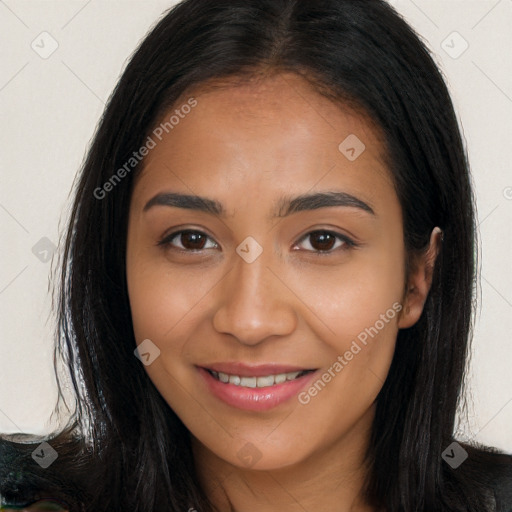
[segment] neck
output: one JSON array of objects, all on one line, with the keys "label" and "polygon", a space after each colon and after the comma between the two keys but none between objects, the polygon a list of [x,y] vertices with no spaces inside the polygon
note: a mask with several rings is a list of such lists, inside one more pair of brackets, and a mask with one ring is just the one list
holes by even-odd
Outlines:
[{"label": "neck", "polygon": [[372,408],[352,429],[334,443],[314,452],[307,458],[293,465],[265,470],[257,470],[238,467],[222,459],[192,437],[192,444],[195,462],[200,482],[210,501],[219,512],[251,512],[255,510],[259,512],[303,512],[308,509],[317,512],[372,512],[374,509],[367,505],[362,498],[361,494],[368,475],[368,469],[363,462],[367,447],[374,412]]}]

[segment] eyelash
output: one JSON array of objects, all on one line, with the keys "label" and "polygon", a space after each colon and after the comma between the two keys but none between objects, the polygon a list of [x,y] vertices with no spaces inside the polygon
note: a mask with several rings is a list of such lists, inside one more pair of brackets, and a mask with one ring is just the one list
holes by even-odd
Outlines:
[{"label": "eyelash", "polygon": [[[326,234],[334,237],[339,241],[343,242],[341,246],[323,251],[306,249],[306,251],[320,256],[330,255],[338,251],[344,251],[358,246],[355,242],[343,234],[328,230],[322,229],[318,229],[309,232],[302,236],[298,243],[299,243],[314,234]],[[186,229],[177,231],[163,237],[157,244],[159,246],[184,253],[199,253],[211,248],[195,249],[187,249],[174,247],[171,243],[177,237],[185,233],[203,235],[212,240],[207,234],[199,230]],[[219,245],[215,242],[216,246]]]}]

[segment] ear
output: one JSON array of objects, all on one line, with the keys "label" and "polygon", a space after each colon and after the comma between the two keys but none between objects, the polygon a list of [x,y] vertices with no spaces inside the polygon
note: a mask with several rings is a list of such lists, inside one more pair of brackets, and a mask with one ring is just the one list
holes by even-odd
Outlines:
[{"label": "ear", "polygon": [[441,247],[443,233],[439,227],[435,227],[432,232],[428,249],[418,258],[414,261],[414,266],[409,273],[405,297],[403,303],[404,307],[398,323],[398,328],[408,328],[414,325],[419,319],[422,313],[427,296],[430,290],[435,263]]}]

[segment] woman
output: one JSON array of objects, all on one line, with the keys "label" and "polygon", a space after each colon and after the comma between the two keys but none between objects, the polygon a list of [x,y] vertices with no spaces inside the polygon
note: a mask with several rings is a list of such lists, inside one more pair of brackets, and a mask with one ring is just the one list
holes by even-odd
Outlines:
[{"label": "woman", "polygon": [[158,510],[501,511],[512,510],[512,457],[453,440],[456,408],[461,395],[470,336],[473,297],[475,226],[469,171],[451,100],[438,69],[412,29],[384,2],[336,0],[310,2],[294,0],[225,1],[187,0],[174,7],[154,28],[131,59],[110,100],[81,173],[66,241],[60,295],[60,349],[66,358],[78,398],[75,423],[49,443],[59,456],[47,469],[37,471],[30,455],[39,444],[2,443],[2,492],[7,503],[54,497],[71,510]]}]

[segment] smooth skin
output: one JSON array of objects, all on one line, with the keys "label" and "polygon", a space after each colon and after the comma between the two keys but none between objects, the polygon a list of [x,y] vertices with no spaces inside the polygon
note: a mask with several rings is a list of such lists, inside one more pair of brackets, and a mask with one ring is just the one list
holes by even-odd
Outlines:
[{"label": "smooth skin", "polygon": [[[440,241],[440,231],[434,228],[429,249],[416,261],[406,283],[402,212],[388,168],[382,135],[370,119],[319,95],[301,76],[280,73],[241,84],[226,82],[219,88],[198,88],[179,99],[175,108],[193,95],[198,104],[149,153],[134,187],[129,216],[126,270],[136,343],[149,338],[162,352],[145,370],[159,391],[190,431],[198,475],[213,503],[223,512],[370,511],[359,496],[367,474],[362,462],[375,412],[375,401],[390,367],[398,330],[412,326],[421,315]],[[324,373],[364,330],[373,325],[397,302],[404,308],[305,406],[296,397],[266,412],[250,412],[227,405],[209,392],[196,367],[220,362],[271,363],[290,364]],[[373,214],[356,206],[332,206],[296,212],[284,217],[276,216],[278,201],[306,194],[333,191],[348,193],[371,207]],[[167,205],[144,206],[156,195],[170,191],[218,200],[225,210],[225,216]],[[352,162],[337,147],[352,133],[366,146],[365,150]],[[250,235],[264,251],[249,264],[235,250]],[[253,456],[254,464],[239,456],[247,452]],[[197,235],[179,235],[180,230],[193,230]]]}]

